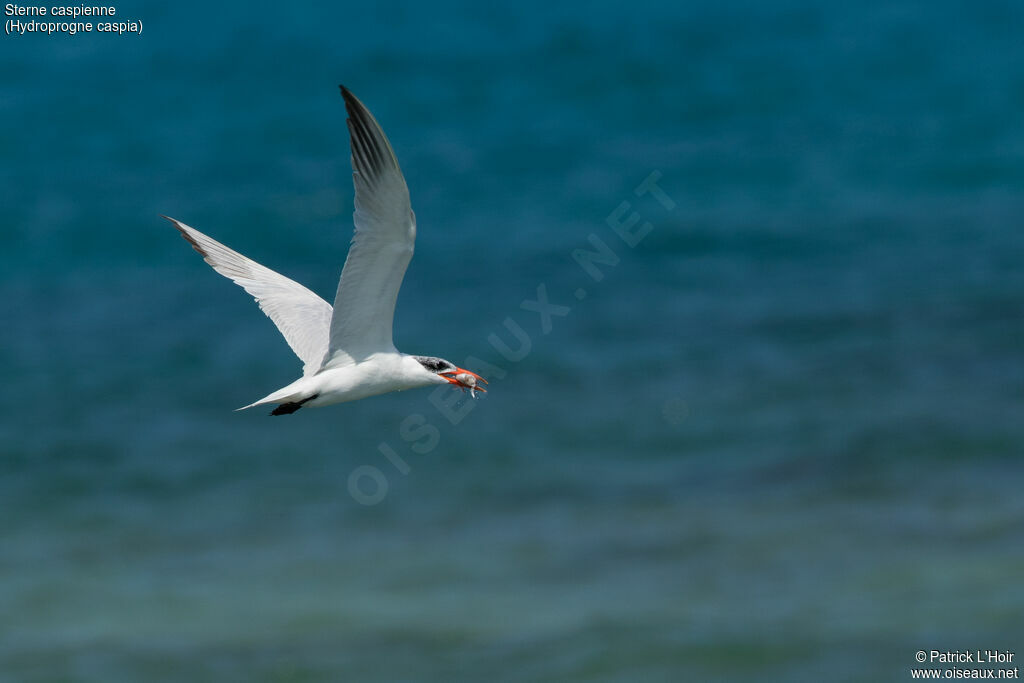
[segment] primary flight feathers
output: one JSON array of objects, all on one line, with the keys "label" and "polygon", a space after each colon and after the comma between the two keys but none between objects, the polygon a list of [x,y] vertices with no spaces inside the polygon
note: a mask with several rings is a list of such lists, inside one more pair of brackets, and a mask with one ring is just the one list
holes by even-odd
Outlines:
[{"label": "primary flight feathers", "polygon": [[393,344],[392,325],[397,294],[415,247],[416,225],[407,187],[396,156],[384,132],[367,108],[344,86],[340,86],[348,115],[355,198],[355,233],[342,272],[333,307],[304,286],[265,267],[176,219],[166,217],[217,272],[234,281],[252,295],[285,337],[288,344],[303,363],[303,377],[247,407],[269,403],[280,403],[272,414],[287,414],[304,405],[320,406],[408,388],[441,383],[482,391],[475,381],[484,379],[439,358],[398,353]]}]

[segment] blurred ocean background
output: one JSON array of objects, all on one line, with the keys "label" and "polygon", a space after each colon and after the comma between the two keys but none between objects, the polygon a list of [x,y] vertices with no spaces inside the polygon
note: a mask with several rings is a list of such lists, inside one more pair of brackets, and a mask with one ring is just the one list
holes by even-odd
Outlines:
[{"label": "blurred ocean background", "polygon": [[[470,2],[412,3],[117,3],[118,18],[143,20],[143,35],[0,36],[0,227],[0,679],[7,681],[453,681],[909,680],[916,650],[1002,648],[1024,654],[1024,5],[1018,2],[524,3],[502,8]],[[453,425],[422,389],[273,419],[263,410],[232,412],[298,377],[301,365],[246,293],[211,270],[158,214],[170,214],[331,299],[351,234],[352,188],[340,82],[368,104],[391,138],[408,179],[419,224],[419,243],[398,302],[395,344],[404,351],[493,364],[491,392]],[[595,283],[572,257],[600,238],[620,259]],[[606,221],[625,202],[652,229],[630,249]],[[539,315],[520,306],[544,284],[551,302],[571,308],[544,333]],[[514,347],[510,317],[531,340],[525,358],[509,363],[487,341],[492,333]],[[633,190],[655,170],[675,210]],[[404,439],[424,422],[437,430],[437,446]]]}]

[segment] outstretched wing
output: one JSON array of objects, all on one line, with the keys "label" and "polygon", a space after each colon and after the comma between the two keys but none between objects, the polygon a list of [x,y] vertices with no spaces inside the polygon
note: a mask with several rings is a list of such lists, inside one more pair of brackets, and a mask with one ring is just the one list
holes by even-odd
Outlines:
[{"label": "outstretched wing", "polygon": [[374,353],[393,350],[392,327],[396,299],[407,267],[413,253],[416,229],[407,186],[392,147],[374,117],[350,91],[340,86],[348,114],[355,197],[355,232],[339,283],[330,325],[329,350],[323,366],[330,367],[357,362]]},{"label": "outstretched wing", "polygon": [[275,324],[293,351],[304,364],[303,374],[307,376],[316,373],[320,368],[327,350],[332,312],[332,306],[305,287],[251,260],[200,232],[172,218],[164,216],[180,231],[182,235],[218,273],[234,281],[255,298],[261,309]]}]

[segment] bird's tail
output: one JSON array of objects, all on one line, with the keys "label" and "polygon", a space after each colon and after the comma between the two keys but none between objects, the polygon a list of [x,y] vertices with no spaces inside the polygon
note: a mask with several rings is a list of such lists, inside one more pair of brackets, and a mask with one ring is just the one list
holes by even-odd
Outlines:
[{"label": "bird's tail", "polygon": [[277,404],[295,406],[289,410],[282,410],[276,409],[272,414],[278,415],[294,412],[304,403],[316,397],[319,394],[308,387],[308,377],[304,377],[252,403],[237,409],[239,411],[267,404]]}]

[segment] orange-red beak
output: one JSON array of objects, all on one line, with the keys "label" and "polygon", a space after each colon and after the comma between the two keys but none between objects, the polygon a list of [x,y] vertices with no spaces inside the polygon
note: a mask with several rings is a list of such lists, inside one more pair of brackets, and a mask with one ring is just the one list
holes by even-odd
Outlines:
[{"label": "orange-red beak", "polygon": [[462,389],[470,389],[471,393],[475,391],[480,391],[486,393],[486,389],[480,386],[479,383],[488,384],[487,380],[475,373],[471,371],[457,367],[454,371],[440,373],[440,376],[447,380],[449,383]]}]

